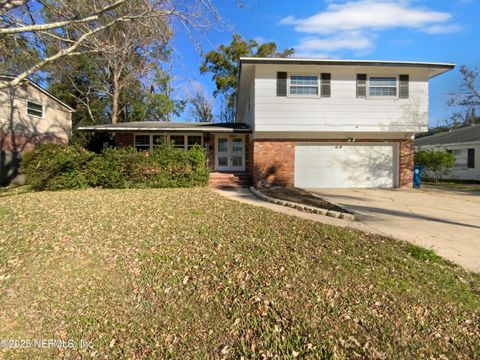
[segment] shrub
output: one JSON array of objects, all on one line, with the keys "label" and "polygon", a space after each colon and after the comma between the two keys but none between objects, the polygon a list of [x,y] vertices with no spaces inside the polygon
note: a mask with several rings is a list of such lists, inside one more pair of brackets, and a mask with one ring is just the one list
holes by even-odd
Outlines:
[{"label": "shrub", "polygon": [[31,185],[34,190],[49,190],[72,189],[91,187],[116,188],[145,187],[189,187],[207,184],[209,171],[206,165],[206,155],[204,149],[196,146],[186,151],[167,144],[160,146],[150,153],[146,152],[138,152],[135,148],[109,149],[100,154],[96,154],[75,146],[67,147],[49,144],[50,145],[40,145],[33,151],[25,155],[21,170],[27,175],[27,183]]},{"label": "shrub", "polygon": [[189,187],[207,184],[209,171],[206,165],[206,155],[203,148],[195,146],[186,151],[182,149],[176,148],[167,143],[156,148],[149,155],[146,160],[142,165],[146,167],[139,173],[144,174],[147,187]]},{"label": "shrub", "polygon": [[430,177],[434,179],[436,183],[445,175],[450,172],[450,169],[454,166],[455,160],[454,156],[450,153],[445,151],[425,150],[420,150],[415,152],[415,165],[423,165],[425,168],[425,176]]},{"label": "shrub", "polygon": [[89,186],[85,171],[85,166],[93,159],[94,154],[76,146],[63,146],[56,144],[39,144],[34,150],[24,155],[22,159],[21,171],[27,175],[26,181],[35,190],[54,190],[80,188],[85,188]]},{"label": "shrub", "polygon": [[134,148],[123,148],[119,149],[109,148],[102,153],[97,155],[89,163],[86,168],[86,172],[90,186],[94,187],[113,188],[124,188],[135,187],[135,185],[140,179],[136,175],[134,170],[143,160],[144,156]]}]

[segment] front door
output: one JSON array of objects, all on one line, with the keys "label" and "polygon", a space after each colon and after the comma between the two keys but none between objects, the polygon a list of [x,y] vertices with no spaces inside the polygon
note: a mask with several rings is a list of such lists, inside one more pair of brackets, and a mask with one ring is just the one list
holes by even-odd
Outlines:
[{"label": "front door", "polygon": [[245,171],[245,139],[243,135],[217,135],[216,140],[216,170],[221,171]]}]

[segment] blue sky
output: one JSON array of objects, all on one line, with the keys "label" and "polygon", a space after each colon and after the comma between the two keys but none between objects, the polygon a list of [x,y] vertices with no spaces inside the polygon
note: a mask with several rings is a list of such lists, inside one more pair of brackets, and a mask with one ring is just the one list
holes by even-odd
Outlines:
[{"label": "blue sky", "polygon": [[[396,1],[382,0],[352,0],[348,1],[324,0],[244,0],[247,6],[240,8],[235,0],[214,1],[230,29],[213,28],[198,39],[203,51],[211,50],[223,43],[229,43],[234,32],[261,42],[274,40],[280,49],[292,47],[296,49],[296,56],[350,59],[368,59],[452,62],[458,65],[453,71],[433,79],[430,84],[430,125],[441,123],[453,110],[446,105],[448,95],[459,88],[461,78],[458,69],[463,63],[471,68],[480,66],[480,48],[478,18],[480,11],[480,0],[400,0]],[[202,86],[210,95],[215,87],[210,75],[200,75],[198,69],[202,59],[199,53],[183,33],[179,31],[175,41],[176,57],[174,67],[179,94],[195,86]]]}]

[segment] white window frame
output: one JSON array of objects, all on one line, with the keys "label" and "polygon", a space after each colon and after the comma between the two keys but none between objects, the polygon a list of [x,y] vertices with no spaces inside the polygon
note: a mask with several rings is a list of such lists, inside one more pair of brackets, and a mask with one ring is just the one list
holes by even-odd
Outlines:
[{"label": "white window frame", "polygon": [[[30,100],[26,100],[26,114],[29,116],[35,117],[37,118],[44,119],[45,115],[45,105],[42,104],[35,101]],[[32,104],[38,105],[42,107],[42,116],[35,115],[28,112],[29,108],[28,104],[30,103],[34,103]]]},{"label": "white window frame", "polygon": [[[140,135],[145,135],[149,136],[149,149],[147,150],[151,151],[154,149],[153,138],[155,136],[163,136],[167,138],[167,141],[170,141],[170,136],[184,136],[184,147],[183,145],[184,150],[188,150],[188,136],[200,136],[201,138],[201,142],[200,146],[204,146],[204,138],[203,133],[171,133],[165,134],[167,133],[148,133],[143,132],[139,133],[135,133],[134,136],[134,145],[132,146],[136,147],[136,137]],[[179,148],[181,147],[176,147]]]},{"label": "white window frame", "polygon": [[[320,97],[321,87],[320,89],[321,82],[320,77],[321,79],[321,74],[313,73],[291,73],[293,74],[288,74],[287,89],[287,96],[289,97],[300,98],[320,98]],[[292,85],[291,82],[291,78],[297,76],[315,76],[317,79],[317,94],[313,95],[303,94],[292,94],[290,90],[291,90],[291,86],[298,86],[296,85]],[[314,87],[316,86],[310,85],[304,85],[304,87]]]},{"label": "white window frame", "polygon": [[[214,145],[215,150],[214,154],[215,158],[215,169],[219,171],[245,171],[246,167],[246,145],[247,139],[244,134],[215,134],[215,147]],[[243,152],[242,155],[242,165],[237,167],[232,166],[232,143],[233,139],[241,139],[242,141]],[[218,142],[220,138],[227,139],[227,166],[220,166],[218,163]]]},{"label": "white window frame", "polygon": [[[384,99],[388,100],[395,99],[399,99],[399,75],[367,75],[367,87],[366,92],[367,90],[366,98],[375,99]],[[370,95],[370,89],[371,85],[370,84],[371,78],[395,78],[396,86],[395,85],[396,91],[396,95],[394,96],[386,96]],[[392,87],[394,86],[390,87],[388,88],[394,88]]]}]

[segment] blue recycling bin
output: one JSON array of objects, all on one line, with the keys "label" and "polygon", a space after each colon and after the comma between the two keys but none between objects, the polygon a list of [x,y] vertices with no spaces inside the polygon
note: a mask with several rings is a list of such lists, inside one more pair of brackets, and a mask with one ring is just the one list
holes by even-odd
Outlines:
[{"label": "blue recycling bin", "polygon": [[413,182],[413,187],[416,188],[420,188],[421,184],[421,180],[424,169],[424,166],[418,165],[414,167]]}]

